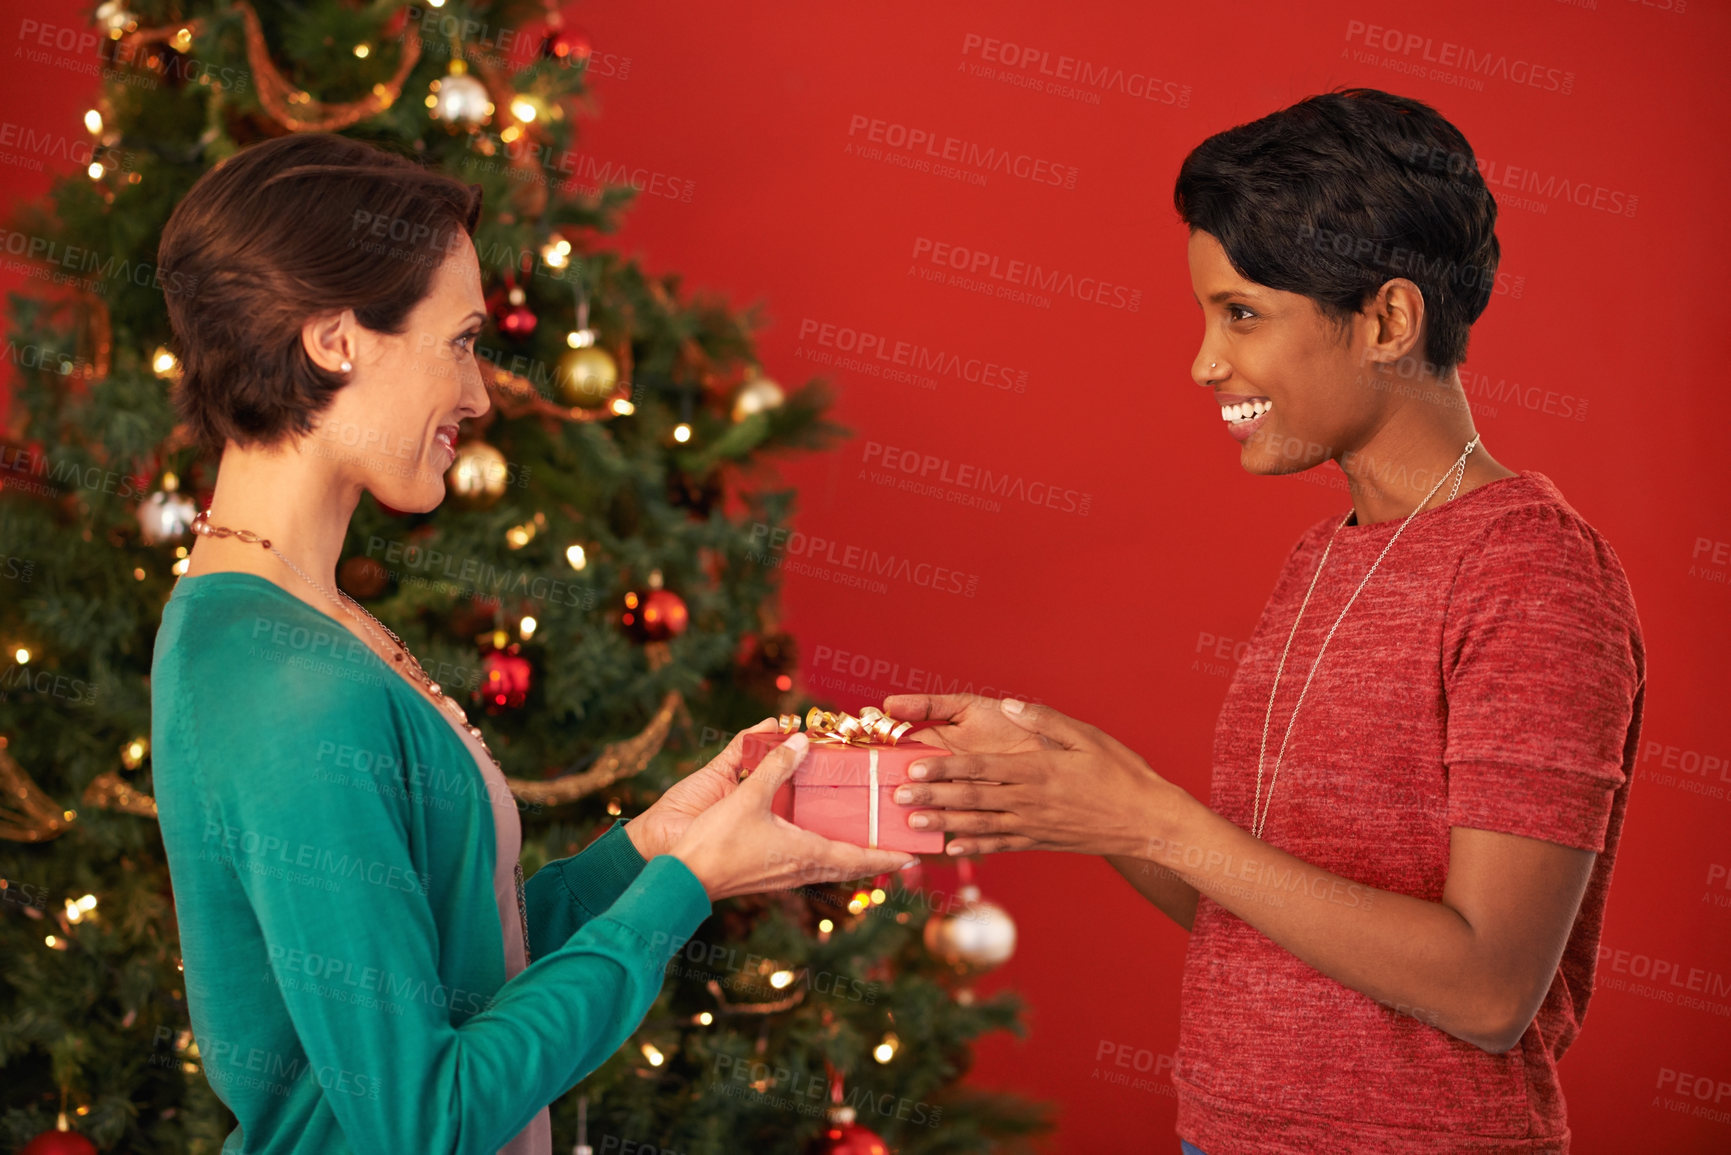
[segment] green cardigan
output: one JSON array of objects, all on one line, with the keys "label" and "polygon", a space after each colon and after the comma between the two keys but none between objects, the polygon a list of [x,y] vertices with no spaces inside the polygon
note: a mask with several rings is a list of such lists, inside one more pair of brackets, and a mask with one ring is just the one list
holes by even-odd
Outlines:
[{"label": "green cardigan", "polygon": [[495,828],[485,780],[451,722],[342,624],[257,574],[218,572],[179,579],[163,612],[151,677],[153,778],[173,888],[193,1031],[205,1076],[240,1121],[223,1150],[253,1152],[494,1152],[626,1041],[659,993],[666,964],[712,909],[702,885],[681,861],[663,854],[646,865],[618,823],[580,854],[545,865],[525,885],[532,965],[505,981],[502,930],[494,893]]}]

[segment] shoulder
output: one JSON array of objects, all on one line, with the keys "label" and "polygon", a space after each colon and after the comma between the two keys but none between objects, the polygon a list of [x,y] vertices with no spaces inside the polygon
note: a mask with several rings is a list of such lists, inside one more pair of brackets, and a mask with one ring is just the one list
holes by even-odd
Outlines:
[{"label": "shoulder", "polygon": [[297,749],[318,735],[375,728],[393,708],[390,680],[396,678],[357,636],[265,579],[244,574],[211,574],[194,586],[178,587],[165,608],[153,663],[153,710],[182,718],[204,744],[246,746],[256,749]]},{"label": "shoulder", "polygon": [[1463,564],[1481,571],[1492,565],[1520,565],[1526,572],[1572,577],[1577,585],[1600,587],[1605,594],[1632,602],[1625,571],[1610,541],[1582,515],[1544,474],[1526,470],[1518,479],[1510,479],[1480,512],[1474,539],[1468,543]]}]

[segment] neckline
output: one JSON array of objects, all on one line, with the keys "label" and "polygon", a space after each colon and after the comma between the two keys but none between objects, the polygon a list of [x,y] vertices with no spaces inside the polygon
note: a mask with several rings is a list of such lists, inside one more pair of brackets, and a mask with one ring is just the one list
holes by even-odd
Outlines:
[{"label": "neckline", "polygon": [[[1522,469],[1510,476],[1498,478],[1479,486],[1455,499],[1425,510],[1412,517],[1410,525],[1433,524],[1447,511],[1463,508],[1480,494],[1510,483],[1523,482],[1544,486],[1549,484],[1548,478],[1536,471]],[[1367,539],[1373,537],[1379,532],[1394,533],[1407,519],[1403,515],[1366,525],[1357,524],[1341,525],[1337,519],[1339,540]]]}]

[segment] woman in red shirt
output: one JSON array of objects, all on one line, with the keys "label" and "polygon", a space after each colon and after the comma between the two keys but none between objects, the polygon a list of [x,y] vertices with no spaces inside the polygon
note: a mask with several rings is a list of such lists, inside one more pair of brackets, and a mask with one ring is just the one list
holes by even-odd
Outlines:
[{"label": "woman in red shirt", "polygon": [[1470,328],[1497,290],[1496,207],[1461,132],[1426,105],[1370,89],[1325,94],[1208,139],[1183,162],[1174,199],[1190,232],[1189,269],[1206,330],[1193,368],[1255,475],[1289,474],[1334,461],[1347,477],[1353,508],[1307,528],[1289,553],[1217,720],[1210,795],[1204,805],[1108,734],[1042,706],[964,696],[892,696],[884,708],[899,717],[950,721],[920,737],[951,750],[897,799],[932,807],[909,822],[952,832],[951,855],[1038,848],[1102,854],[1148,899],[1189,932],[1175,1079],[1185,1152],[1567,1151],[1570,1135],[1556,1065],[1583,1020],[1639,733],[1646,666],[1637,612],[1617,554],[1542,474],[1496,463],[1477,437],[1458,375]]}]

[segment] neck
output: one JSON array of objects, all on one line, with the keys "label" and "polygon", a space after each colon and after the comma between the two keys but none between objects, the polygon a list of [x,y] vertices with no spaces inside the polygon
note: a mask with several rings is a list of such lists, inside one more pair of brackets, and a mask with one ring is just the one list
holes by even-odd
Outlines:
[{"label": "neck", "polygon": [[1481,441],[1466,458],[1464,474],[1455,467],[1475,432],[1457,372],[1451,370],[1447,377],[1423,382],[1424,394],[1391,413],[1357,449],[1345,450],[1333,458],[1347,477],[1354,508],[1354,525],[1367,525],[1407,517],[1421,506],[1432,509],[1446,502],[1454,490],[1456,476],[1460,478],[1459,494],[1498,478],[1515,475],[1490,457]]},{"label": "neck", "polygon": [[[210,524],[251,531],[265,539],[308,576],[334,591],[336,566],[360,492],[359,485],[317,467],[317,460],[292,447],[240,449],[231,442],[223,453],[210,509]],[[189,554],[188,574],[236,569],[256,573],[286,585],[306,585],[268,549],[236,539],[199,536]]]}]

